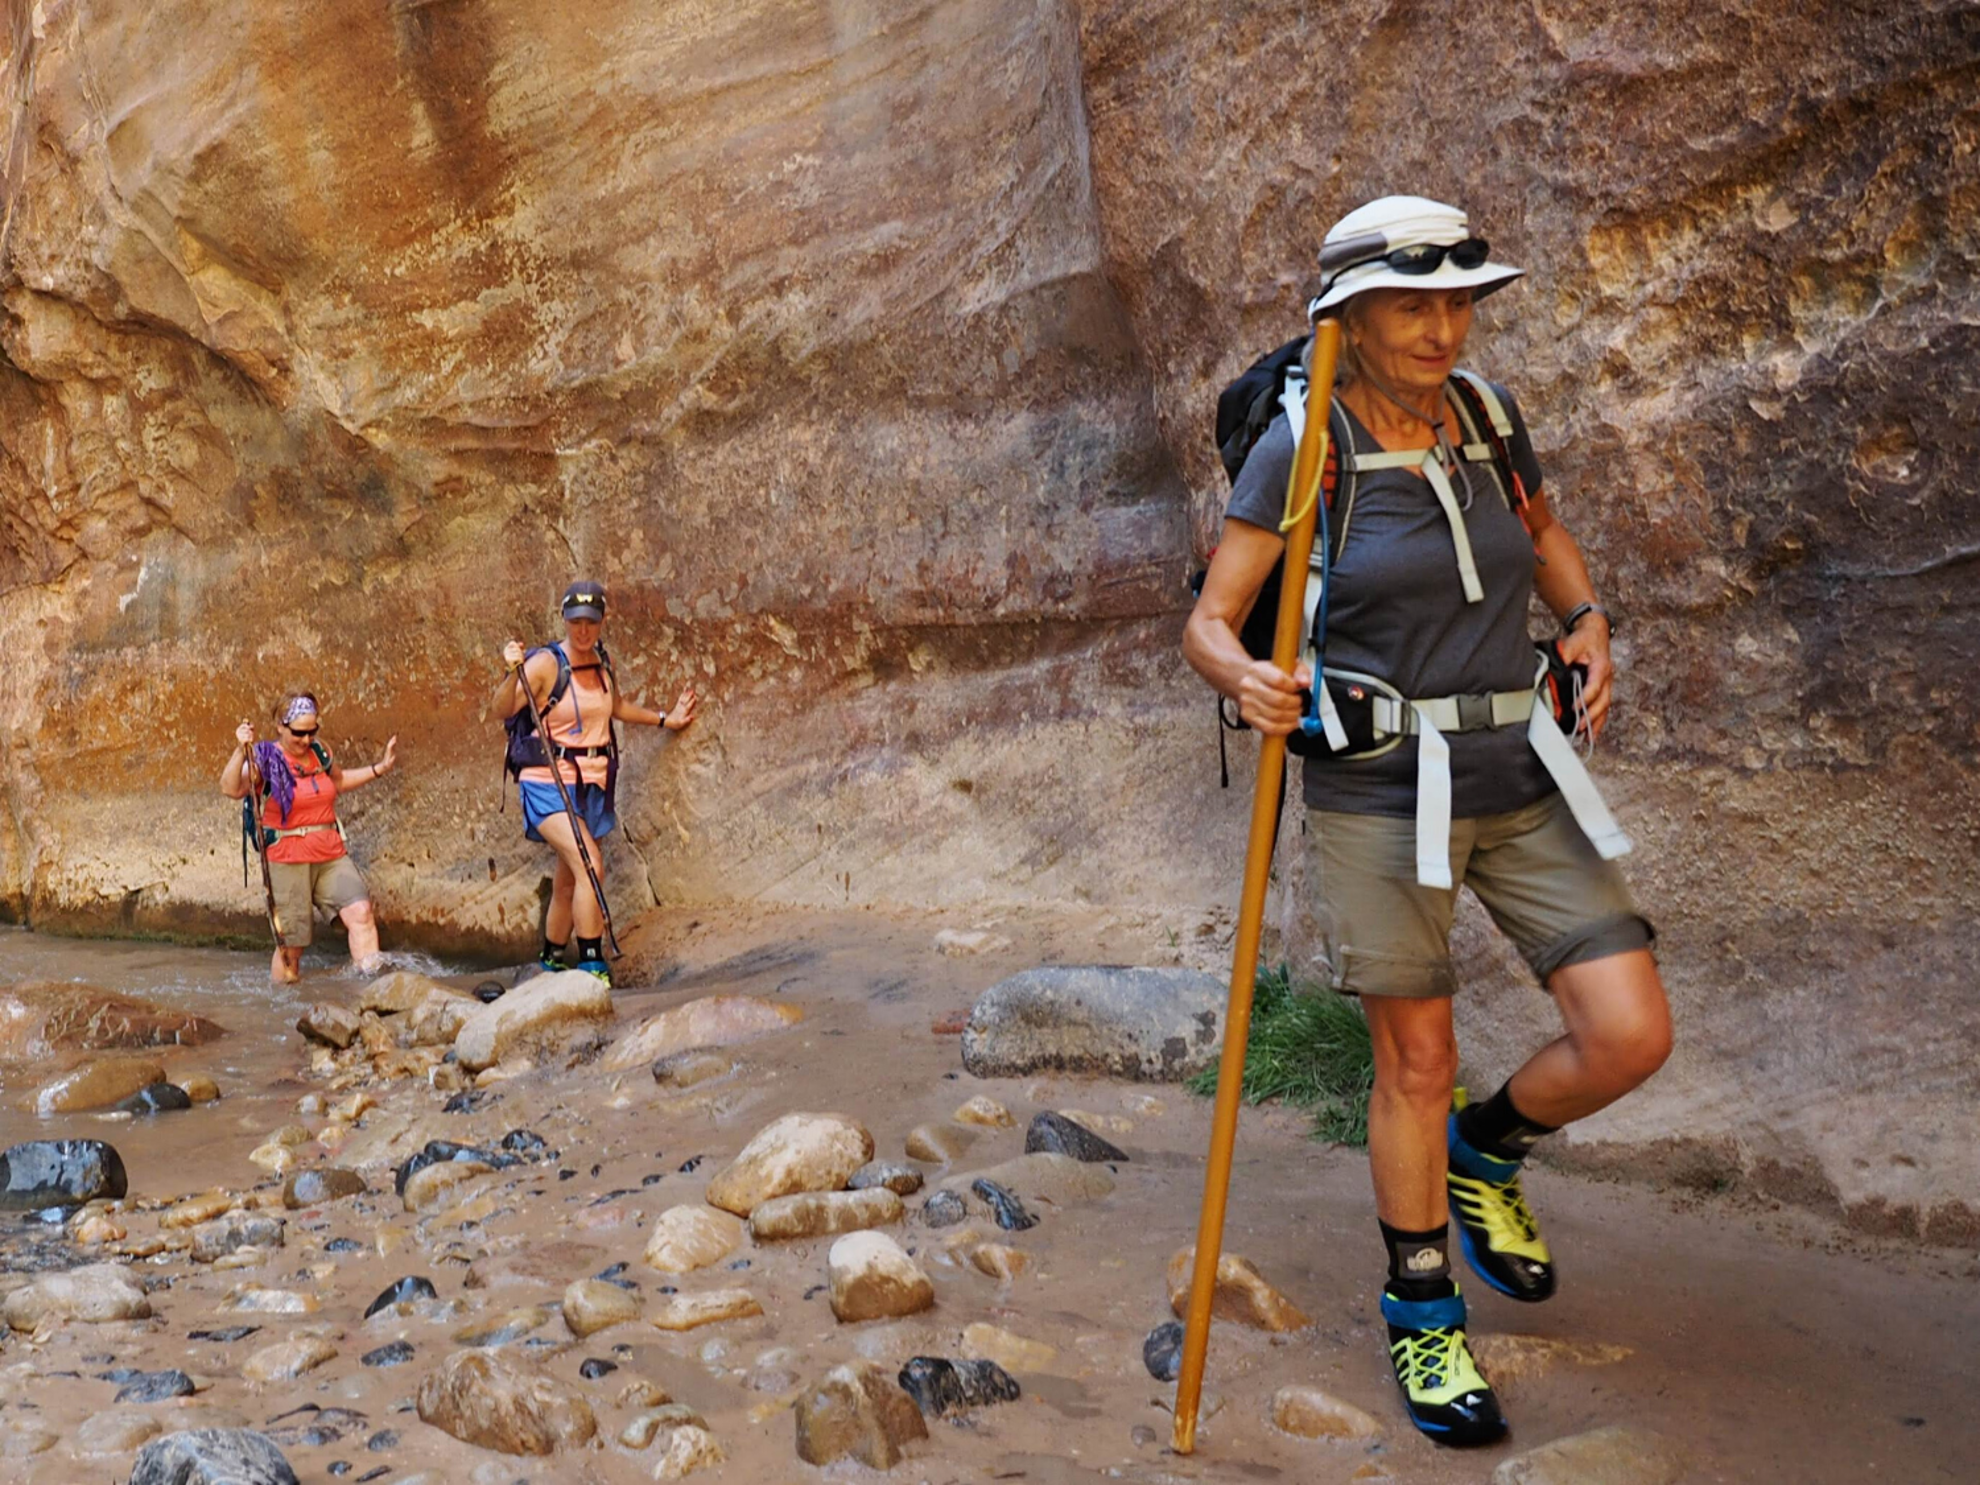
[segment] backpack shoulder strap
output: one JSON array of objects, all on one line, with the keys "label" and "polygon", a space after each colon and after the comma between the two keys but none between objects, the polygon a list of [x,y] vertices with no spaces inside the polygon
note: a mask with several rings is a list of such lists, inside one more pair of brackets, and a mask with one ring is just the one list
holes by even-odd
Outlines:
[{"label": "backpack shoulder strap", "polygon": [[328,775],[332,770],[332,763],[331,756],[325,747],[319,742],[312,739],[309,746],[323,772]]},{"label": "backpack shoulder strap", "polygon": [[1515,428],[1502,400],[1487,380],[1467,370],[1456,369],[1449,382],[1455,394],[1454,400],[1465,428],[1467,444],[1482,441],[1489,447],[1491,468],[1509,506],[1519,512],[1526,502],[1523,484],[1512,461],[1510,445]]},{"label": "backpack shoulder strap", "polygon": [[530,653],[525,662],[536,654],[548,652],[554,655],[558,668],[557,677],[550,692],[539,709],[546,712],[560,701],[571,684],[571,669],[568,658],[560,645],[552,644],[539,647]]}]

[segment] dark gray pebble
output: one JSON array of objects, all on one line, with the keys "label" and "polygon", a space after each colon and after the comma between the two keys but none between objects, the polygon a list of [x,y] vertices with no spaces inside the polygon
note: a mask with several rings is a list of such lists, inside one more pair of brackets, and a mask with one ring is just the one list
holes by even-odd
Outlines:
[{"label": "dark gray pebble", "polygon": [[189,1096],[183,1089],[163,1081],[147,1086],[115,1105],[115,1110],[140,1115],[189,1109],[193,1104]]},{"label": "dark gray pebble", "polygon": [[597,1380],[617,1370],[617,1363],[599,1358],[587,1358],[579,1368],[580,1376],[586,1380]]},{"label": "dark gray pebble", "polygon": [[999,1227],[1009,1231],[1023,1231],[1036,1225],[1039,1219],[1028,1212],[1017,1195],[1006,1188],[985,1178],[978,1178],[972,1182],[971,1191],[988,1204]]},{"label": "dark gray pebble", "polygon": [[370,1452],[385,1452],[397,1446],[400,1441],[399,1433],[388,1429],[373,1434],[366,1442],[366,1449]]},{"label": "dark gray pebble", "polygon": [[192,1379],[183,1371],[172,1369],[133,1375],[115,1396],[114,1402],[119,1404],[160,1402],[192,1394],[195,1389]]},{"label": "dark gray pebble", "polygon": [[220,1328],[196,1330],[189,1333],[189,1340],[228,1344],[258,1333],[261,1327],[253,1325],[242,1325]]},{"label": "dark gray pebble", "polygon": [[942,1228],[956,1225],[967,1218],[967,1207],[962,1197],[953,1190],[944,1189],[934,1192],[921,1207],[921,1215],[924,1223],[931,1228]]},{"label": "dark gray pebble", "polygon": [[416,1351],[410,1343],[403,1340],[396,1340],[363,1354],[360,1364],[373,1368],[387,1368],[403,1364],[412,1360]]},{"label": "dark gray pebble", "polygon": [[1151,1376],[1161,1381],[1175,1381],[1179,1375],[1185,1330],[1181,1321],[1170,1320],[1155,1327],[1145,1339],[1142,1352],[1144,1363]]},{"label": "dark gray pebble", "polygon": [[915,1357],[900,1371],[898,1381],[924,1415],[939,1416],[966,1411],[974,1407],[1014,1400],[1021,1396],[1017,1381],[992,1361],[980,1360],[951,1361],[943,1358]]},{"label": "dark gray pebble", "polygon": [[1097,1134],[1074,1121],[1054,1112],[1044,1111],[1035,1115],[1028,1126],[1025,1147],[1026,1153],[1045,1152],[1063,1154],[1084,1163],[1126,1162],[1129,1158],[1127,1154]]},{"label": "dark gray pebble", "polygon": [[437,1298],[437,1293],[431,1281],[421,1276],[405,1276],[396,1281],[376,1297],[365,1311],[364,1318],[368,1319],[380,1311],[398,1303]]}]

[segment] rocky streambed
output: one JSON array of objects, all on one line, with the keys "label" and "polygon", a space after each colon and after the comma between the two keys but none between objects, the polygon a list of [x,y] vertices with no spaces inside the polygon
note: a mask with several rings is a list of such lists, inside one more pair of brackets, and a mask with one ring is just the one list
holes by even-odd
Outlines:
[{"label": "rocky streambed", "polygon": [[[36,1059],[5,1064],[8,1212],[0,1213],[0,1477],[40,1485],[81,1480],[458,1482],[809,1479],[892,1469],[900,1479],[1578,1481],[1953,1479],[1980,1439],[1961,1381],[1974,1307],[1973,1257],[1864,1243],[1795,1213],[1538,1172],[1530,1184],[1565,1274],[1556,1302],[1525,1310],[1471,1286],[1477,1346],[1515,1421],[1512,1441],[1478,1456],[1442,1453],[1406,1427],[1386,1371],[1364,1157],[1308,1141],[1298,1114],[1269,1108],[1245,1114],[1198,1454],[1168,1452],[1178,1297],[1194,1228],[1208,1107],[1169,1081],[1214,1050],[1221,991],[1183,972],[1070,972],[1051,966],[1155,957],[1132,924],[1060,918],[1017,934],[863,914],[650,921],[613,996],[581,978],[391,973],[372,982],[317,976],[296,992],[160,993],[150,1010],[44,1021]],[[158,1062],[151,1110],[42,1107],[50,1083],[143,1056]],[[127,1042],[190,1016],[213,1028],[133,1046],[56,1049],[74,1023]],[[14,996],[75,1008],[89,990]],[[56,1160],[33,1139],[76,1141]]]}]

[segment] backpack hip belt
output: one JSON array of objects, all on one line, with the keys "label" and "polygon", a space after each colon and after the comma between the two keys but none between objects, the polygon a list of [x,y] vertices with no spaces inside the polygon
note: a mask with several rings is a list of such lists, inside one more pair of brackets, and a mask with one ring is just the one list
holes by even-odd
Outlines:
[{"label": "backpack hip belt", "polygon": [[[1604,860],[1627,854],[1633,844],[1610,813],[1576,751],[1561,730],[1549,706],[1537,703],[1548,666],[1541,658],[1533,687],[1515,691],[1408,699],[1377,693],[1372,700],[1373,723],[1379,741],[1417,736],[1416,874],[1420,885],[1444,889],[1454,886],[1449,858],[1452,799],[1449,745],[1444,734],[1526,725],[1527,738],[1576,821]],[[1323,684],[1316,690],[1325,698],[1329,688]],[[1322,700],[1323,714],[1332,709]]]},{"label": "backpack hip belt", "polygon": [[339,822],[273,830],[264,829],[262,834],[265,841],[271,844],[278,841],[317,832],[334,831],[339,834],[340,838],[344,837],[343,825]]}]

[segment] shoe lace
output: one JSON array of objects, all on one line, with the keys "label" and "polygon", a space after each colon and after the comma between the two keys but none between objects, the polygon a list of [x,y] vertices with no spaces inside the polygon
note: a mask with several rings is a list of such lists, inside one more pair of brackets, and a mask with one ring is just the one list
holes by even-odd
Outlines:
[{"label": "shoe lace", "polygon": [[1456,1368],[1456,1359],[1463,1340],[1463,1332],[1455,1328],[1440,1328],[1411,1334],[1395,1342],[1396,1369],[1404,1385],[1412,1389],[1430,1390],[1443,1385]]},{"label": "shoe lace", "polygon": [[1538,1239],[1538,1222],[1525,1200],[1519,1179],[1515,1177],[1500,1187],[1502,1212],[1507,1221],[1516,1227],[1518,1235],[1526,1241],[1532,1241]]}]

